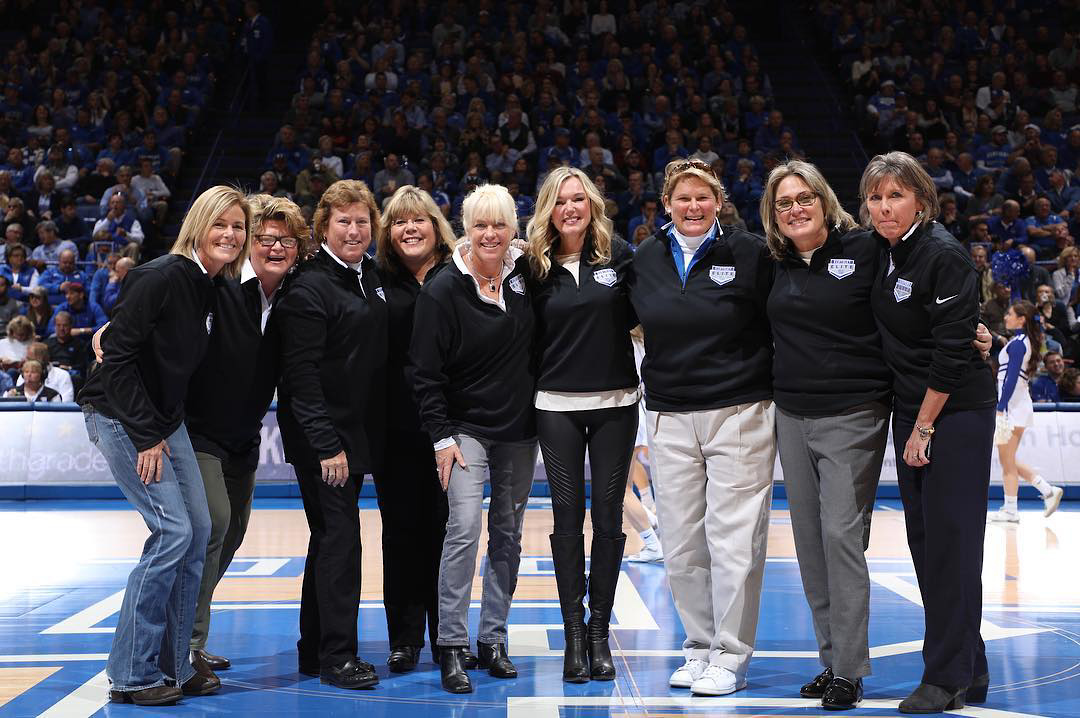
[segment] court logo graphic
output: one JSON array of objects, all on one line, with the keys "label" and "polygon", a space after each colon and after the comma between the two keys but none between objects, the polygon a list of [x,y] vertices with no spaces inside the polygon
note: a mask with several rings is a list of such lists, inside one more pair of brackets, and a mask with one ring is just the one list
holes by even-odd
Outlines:
[{"label": "court logo graphic", "polygon": [[736,275],[736,267],[728,265],[712,265],[709,274],[710,279],[717,284],[722,286],[734,280]]},{"label": "court logo graphic", "polygon": [[850,259],[841,259],[837,258],[829,261],[827,269],[829,273],[837,279],[843,279],[853,274],[856,268],[855,261]]},{"label": "court logo graphic", "polygon": [[525,285],[523,277],[520,274],[511,278],[508,283],[511,290],[523,296],[525,292]]},{"label": "court logo graphic", "polygon": [[595,281],[606,286],[610,287],[614,286],[617,280],[617,274],[615,270],[609,268],[594,270],[593,277]]},{"label": "court logo graphic", "polygon": [[897,279],[894,289],[894,296],[897,302],[903,301],[909,298],[912,292],[912,282],[904,279]]}]

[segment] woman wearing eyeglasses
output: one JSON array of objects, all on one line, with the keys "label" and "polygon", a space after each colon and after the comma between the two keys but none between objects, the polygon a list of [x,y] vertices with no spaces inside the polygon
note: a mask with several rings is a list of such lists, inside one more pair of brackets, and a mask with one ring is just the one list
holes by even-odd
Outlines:
[{"label": "woman wearing eyeglasses", "polygon": [[204,673],[230,668],[230,659],[206,652],[212,594],[244,538],[250,514],[258,462],[262,420],[272,400],[279,376],[279,342],[271,312],[284,291],[285,279],[301,255],[308,255],[314,250],[309,229],[298,207],[291,201],[258,194],[248,199],[253,211],[253,240],[249,261],[245,263],[238,278],[215,282],[216,306],[207,354],[191,380],[186,401],[187,425],[205,489],[212,523],[191,640],[193,667]]},{"label": "woman wearing eyeglasses", "polygon": [[654,486],[668,576],[676,608],[687,635],[683,645],[686,662],[671,675],[670,684],[703,695],[724,695],[744,687],[755,640],[766,550],[775,448],[772,396],[772,339],[765,310],[773,268],[766,245],[758,236],[717,223],[717,214],[724,201],[724,187],[704,162],[675,160],[666,167],[662,200],[673,221],[640,245],[634,256],[630,297],[645,333],[645,357],[642,367],[653,446]]},{"label": "woman wearing eyeglasses", "polygon": [[376,234],[376,259],[386,296],[389,315],[389,340],[386,455],[383,469],[374,474],[382,525],[383,579],[384,601],[390,649],[387,665],[392,673],[403,673],[415,669],[425,640],[425,626],[432,645],[433,656],[438,663],[438,575],[448,512],[447,497],[440,487],[431,437],[421,429],[419,413],[410,383],[405,374],[417,300],[423,286],[446,268],[456,242],[451,228],[429,193],[407,184],[397,189],[385,206]]},{"label": "woman wearing eyeglasses", "polygon": [[870,673],[868,643],[869,579],[864,553],[869,541],[871,515],[886,446],[891,400],[891,374],[882,357],[881,342],[870,304],[871,289],[882,259],[878,243],[843,209],[818,168],[804,161],[790,161],[771,170],[760,206],[767,241],[775,263],[775,275],[767,307],[774,340],[773,380],[777,439],[802,582],[811,609],[823,672],[800,689],[802,697],[819,698],[826,709],[853,709],[862,698],[862,678]]}]

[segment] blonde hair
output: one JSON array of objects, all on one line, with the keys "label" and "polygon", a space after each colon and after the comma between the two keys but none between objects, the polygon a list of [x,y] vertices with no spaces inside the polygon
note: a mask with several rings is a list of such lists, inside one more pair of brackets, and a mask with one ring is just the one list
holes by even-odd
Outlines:
[{"label": "blonde hair", "polygon": [[298,258],[302,259],[313,255],[317,250],[318,246],[313,240],[311,230],[299,207],[291,200],[266,194],[257,194],[248,197],[252,210],[252,237],[258,234],[266,221],[281,221],[285,223],[289,235],[298,238]]},{"label": "blonde hair", "polygon": [[[29,334],[28,339],[33,339],[35,327],[32,321],[25,315],[17,315],[10,320],[6,327],[6,332],[8,337],[14,338],[23,330]],[[17,341],[27,341],[22,339],[14,339]]]},{"label": "blonde hair", "polygon": [[913,192],[924,208],[917,218],[920,224],[927,225],[938,216],[940,209],[936,186],[931,178],[919,162],[909,154],[898,150],[873,157],[863,172],[859,187],[860,208],[859,213],[861,222],[868,228],[872,228],[871,216],[866,205],[868,196],[887,178],[892,178],[903,187]]},{"label": "blonde hair", "polygon": [[858,226],[857,222],[840,204],[834,192],[816,166],[808,162],[797,160],[792,160],[775,167],[770,173],[766,182],[765,190],[760,201],[760,215],[764,229],[766,242],[774,259],[782,260],[791,241],[780,231],[775,204],[778,185],[785,179],[792,176],[800,178],[817,197],[822,204],[825,226],[846,231]]},{"label": "blonde hair", "polygon": [[1059,254],[1056,261],[1058,268],[1062,268],[1066,267],[1067,262],[1070,257],[1074,256],[1080,251],[1074,246],[1067,246]]},{"label": "blonde hair", "polygon": [[518,220],[515,201],[506,188],[498,184],[484,184],[471,191],[465,198],[462,205],[462,215],[464,229],[467,237],[469,229],[477,219],[499,220],[504,222],[517,233]]},{"label": "blonde hair", "polygon": [[611,241],[613,234],[613,224],[605,210],[605,200],[589,177],[580,169],[561,165],[552,170],[545,179],[538,193],[535,210],[526,227],[529,260],[538,280],[544,280],[551,267],[551,249],[559,237],[551,218],[562,185],[572,178],[578,179],[581,183],[590,206],[591,219],[586,229],[586,237],[592,240],[591,256],[586,259],[590,265],[607,264],[611,258]]},{"label": "blonde hair", "polygon": [[321,244],[324,239],[332,210],[342,208],[352,204],[361,203],[368,207],[370,214],[370,221],[373,226],[377,226],[380,220],[380,212],[373,193],[363,181],[357,180],[338,180],[329,186],[320,198],[313,216],[313,230],[316,243]]},{"label": "blonde hair", "polygon": [[701,160],[679,158],[668,163],[664,171],[664,180],[661,198],[664,202],[666,210],[676,185],[685,179],[692,178],[698,179],[710,187],[717,201],[717,213],[720,207],[727,199],[726,189],[709,164]]},{"label": "blonde hair", "polygon": [[446,261],[451,255],[456,244],[456,239],[452,228],[429,193],[412,185],[403,185],[397,189],[386,202],[382,216],[377,226],[376,241],[376,261],[380,266],[393,272],[403,271],[401,260],[393,249],[390,234],[390,226],[397,219],[418,216],[426,216],[432,224],[435,236],[435,253],[438,263]]},{"label": "blonde hair", "polygon": [[244,244],[236,258],[221,269],[221,275],[227,278],[238,277],[249,254],[252,228],[251,217],[251,209],[244,193],[237,189],[222,185],[209,188],[199,195],[192,204],[185,216],[176,240],[169,253],[190,257],[209,232],[214,222],[233,206],[239,206],[244,213],[245,221],[245,237]]}]

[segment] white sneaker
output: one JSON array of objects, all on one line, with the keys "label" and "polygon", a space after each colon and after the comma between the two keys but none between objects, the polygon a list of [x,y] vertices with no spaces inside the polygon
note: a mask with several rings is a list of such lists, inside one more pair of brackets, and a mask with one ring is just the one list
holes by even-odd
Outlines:
[{"label": "white sneaker", "polygon": [[987,519],[989,522],[1008,523],[1019,523],[1019,516],[1018,512],[1006,511],[1008,510],[1003,509],[987,514]]},{"label": "white sneaker", "polygon": [[706,661],[699,659],[689,659],[685,663],[672,674],[669,680],[669,686],[677,688],[690,688],[706,671],[710,666]]},{"label": "white sneaker", "polygon": [[652,548],[645,546],[640,553],[632,555],[627,558],[629,562],[652,563],[659,563],[664,561],[664,555],[662,549],[658,548]]},{"label": "white sneaker", "polygon": [[691,687],[692,694],[697,695],[717,696],[729,694],[746,686],[745,679],[739,681],[734,673],[723,667],[710,664],[701,677],[694,681]]},{"label": "white sneaker", "polygon": [[1064,492],[1062,487],[1051,487],[1051,494],[1043,499],[1044,501],[1044,517],[1048,517],[1054,513],[1059,508]]},{"label": "white sneaker", "polygon": [[645,513],[651,529],[655,531],[658,530],[658,518],[656,514],[647,507],[643,505],[643,509]]}]

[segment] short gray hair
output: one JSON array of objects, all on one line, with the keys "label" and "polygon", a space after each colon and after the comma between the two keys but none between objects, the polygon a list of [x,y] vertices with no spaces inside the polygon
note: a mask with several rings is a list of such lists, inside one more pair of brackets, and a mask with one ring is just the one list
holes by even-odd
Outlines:
[{"label": "short gray hair", "polygon": [[923,212],[918,221],[925,226],[938,217],[940,209],[936,186],[931,178],[919,162],[909,154],[898,150],[873,157],[863,172],[859,187],[860,207],[859,213],[861,222],[869,228],[873,225],[866,205],[867,197],[887,178],[892,178],[903,187],[913,192],[917,200],[923,204]]}]

